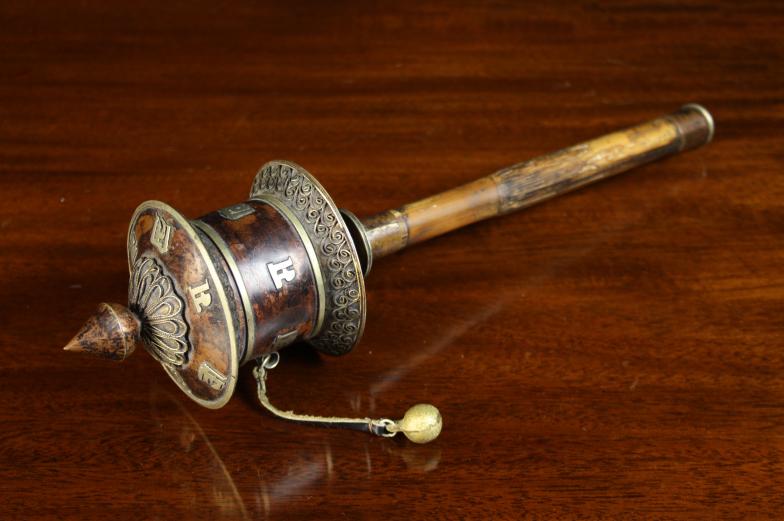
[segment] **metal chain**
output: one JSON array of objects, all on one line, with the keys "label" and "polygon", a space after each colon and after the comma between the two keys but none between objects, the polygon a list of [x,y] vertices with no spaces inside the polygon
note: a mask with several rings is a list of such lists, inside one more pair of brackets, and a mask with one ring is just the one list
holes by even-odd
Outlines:
[{"label": "metal chain", "polygon": [[270,403],[267,393],[266,381],[269,371],[275,368],[280,360],[279,352],[272,352],[260,358],[257,365],[252,371],[257,382],[257,393],[261,405],[276,417],[293,422],[330,428],[342,428],[366,432],[383,437],[393,437],[400,430],[394,421],[386,418],[379,419],[363,418],[351,418],[320,416],[300,414],[279,409]]}]

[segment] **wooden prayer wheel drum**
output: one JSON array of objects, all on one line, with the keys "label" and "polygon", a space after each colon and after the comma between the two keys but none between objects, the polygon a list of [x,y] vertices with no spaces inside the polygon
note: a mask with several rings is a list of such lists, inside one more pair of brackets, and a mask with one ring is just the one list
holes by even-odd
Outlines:
[{"label": "wooden prayer wheel drum", "polygon": [[[112,353],[114,358],[124,358],[132,349],[137,334],[173,380],[187,395],[205,407],[218,408],[226,403],[234,391],[239,366],[304,338],[321,351],[335,355],[347,353],[358,341],[364,328],[366,299],[360,258],[344,218],[324,189],[307,171],[293,163],[275,160],[263,166],[256,177],[248,200],[190,221],[168,205],[150,200],[139,206],[131,219],[127,243],[130,281],[128,310],[138,318],[138,326],[131,317],[123,323],[112,323],[111,314],[102,333],[115,338],[120,330],[128,340]],[[119,306],[111,305],[114,317],[130,315]],[[93,337],[87,336],[81,348],[91,351]],[[78,334],[90,333],[92,326]]]},{"label": "wooden prayer wheel drum", "polygon": [[89,352],[112,359],[124,359],[142,342],[175,382],[193,400],[211,409],[223,406],[234,392],[239,366],[274,352],[297,340],[306,340],[323,352],[337,356],[349,352],[358,342],[365,326],[366,300],[364,281],[374,258],[491,216],[508,213],[662,157],[707,143],[713,136],[713,119],[703,107],[692,104],[666,116],[507,168],[463,186],[359,221],[351,212],[340,211],[316,179],[296,163],[275,160],[264,165],[255,178],[248,200],[190,221],[166,204],[151,200],[139,206],[131,219],[127,242],[130,282],[128,306],[102,304],[65,349]]}]

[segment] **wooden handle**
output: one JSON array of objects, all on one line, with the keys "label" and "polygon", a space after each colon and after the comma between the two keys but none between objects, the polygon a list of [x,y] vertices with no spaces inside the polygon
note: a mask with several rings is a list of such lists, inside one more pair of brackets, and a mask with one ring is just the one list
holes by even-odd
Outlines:
[{"label": "wooden handle", "polygon": [[703,145],[711,140],[714,130],[712,117],[704,107],[690,103],[674,113],[521,163],[508,167],[488,176],[416,202],[366,218],[362,220],[373,258],[378,258],[431,238],[484,219],[518,210],[671,154]]}]

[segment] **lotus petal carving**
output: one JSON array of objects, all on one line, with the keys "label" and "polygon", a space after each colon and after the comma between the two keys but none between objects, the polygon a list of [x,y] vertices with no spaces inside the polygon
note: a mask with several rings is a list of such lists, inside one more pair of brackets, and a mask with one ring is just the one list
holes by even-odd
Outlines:
[{"label": "lotus petal carving", "polygon": [[137,314],[141,322],[141,338],[151,355],[161,363],[180,367],[185,363],[189,345],[186,335],[188,328],[183,314],[184,306],[183,300],[176,294],[172,279],[164,273],[162,269],[153,258],[143,256],[137,259],[134,263],[129,286],[129,308]]}]

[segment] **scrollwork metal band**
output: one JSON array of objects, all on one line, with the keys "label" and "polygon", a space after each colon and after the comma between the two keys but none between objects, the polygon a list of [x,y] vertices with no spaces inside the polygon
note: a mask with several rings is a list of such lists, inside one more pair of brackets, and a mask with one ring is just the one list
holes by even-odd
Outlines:
[{"label": "scrollwork metal band", "polygon": [[309,340],[316,348],[329,354],[340,355],[349,352],[359,340],[364,329],[366,308],[364,282],[359,259],[350,235],[336,206],[318,181],[299,165],[284,161],[273,161],[264,165],[254,179],[250,197],[273,196],[290,209],[304,226],[314,246],[320,265],[313,269],[320,269],[325,283],[325,316],[322,331]]}]

